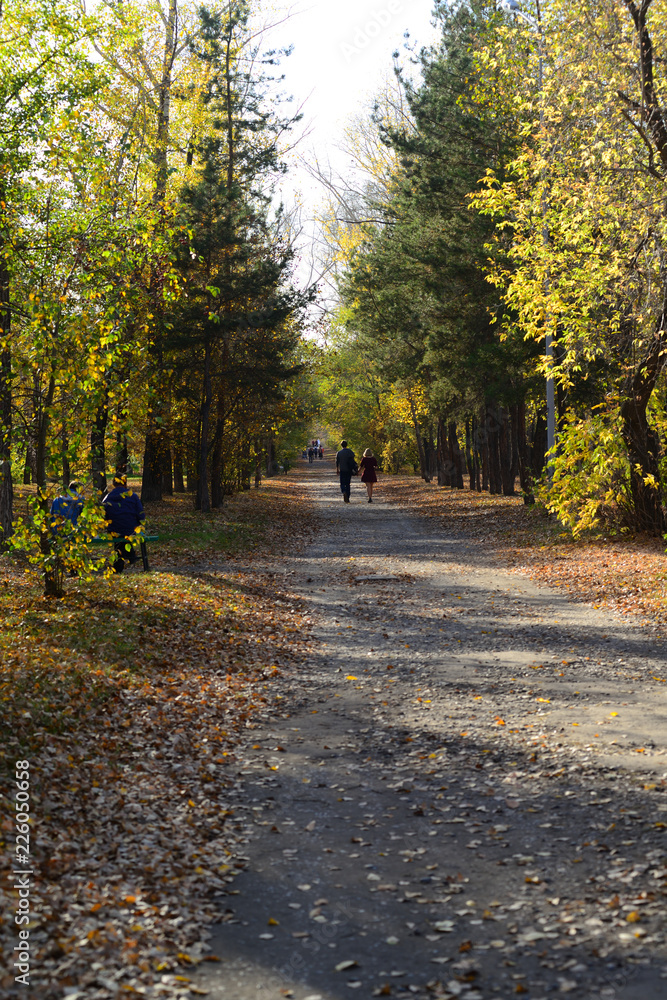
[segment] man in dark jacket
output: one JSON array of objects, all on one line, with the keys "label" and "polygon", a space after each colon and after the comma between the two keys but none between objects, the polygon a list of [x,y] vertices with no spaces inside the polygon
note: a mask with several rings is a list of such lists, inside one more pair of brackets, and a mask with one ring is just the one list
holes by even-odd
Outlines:
[{"label": "man in dark jacket", "polygon": [[347,447],[347,440],[341,441],[341,447],[336,456],[336,472],[340,477],[340,488],[343,495],[344,502],[350,503],[350,490],[351,478],[358,470],[354,452]]},{"label": "man in dark jacket", "polygon": [[136,528],[144,521],[145,513],[140,498],[128,487],[126,475],[115,475],[113,482],[113,486],[104,499],[103,504],[107,514],[107,521],[109,533],[114,537],[114,543],[117,553],[117,558],[113,568],[118,574],[124,570],[124,558],[128,558],[131,564],[137,561],[136,553],[132,544],[125,539],[136,539]]}]

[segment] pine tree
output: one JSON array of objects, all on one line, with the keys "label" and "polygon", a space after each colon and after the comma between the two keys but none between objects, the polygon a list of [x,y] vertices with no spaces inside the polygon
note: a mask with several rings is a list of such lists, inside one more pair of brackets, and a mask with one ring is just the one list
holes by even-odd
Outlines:
[{"label": "pine tree", "polygon": [[175,347],[187,341],[199,347],[191,361],[199,370],[202,391],[199,412],[198,485],[197,504],[204,511],[223,502],[224,428],[231,415],[250,396],[258,407],[261,400],[278,396],[280,384],[297,370],[288,360],[299,332],[295,319],[308,298],[288,285],[293,252],[281,231],[280,213],[272,219],[272,182],[282,170],[278,146],[279,138],[296,120],[278,118],[266,99],[267,76],[255,72],[259,53],[241,48],[248,35],[248,6],[240,2],[223,13],[201,10],[202,29],[197,42],[199,57],[211,67],[204,103],[214,128],[191,146],[189,156],[197,170],[197,180],[184,189],[181,197],[183,221],[191,235],[179,262],[186,284],[185,299],[174,320]]}]

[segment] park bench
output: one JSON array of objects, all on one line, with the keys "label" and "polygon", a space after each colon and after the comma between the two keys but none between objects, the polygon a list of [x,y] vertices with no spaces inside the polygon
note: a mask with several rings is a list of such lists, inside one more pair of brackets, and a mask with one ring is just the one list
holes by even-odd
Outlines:
[{"label": "park bench", "polygon": [[[159,541],[159,535],[155,534],[151,535],[140,534],[135,537],[139,541],[143,567],[143,572],[148,572],[150,569],[148,558],[147,542]],[[92,544],[107,544],[112,545],[118,540],[107,535],[108,536],[95,536],[92,540]]]}]

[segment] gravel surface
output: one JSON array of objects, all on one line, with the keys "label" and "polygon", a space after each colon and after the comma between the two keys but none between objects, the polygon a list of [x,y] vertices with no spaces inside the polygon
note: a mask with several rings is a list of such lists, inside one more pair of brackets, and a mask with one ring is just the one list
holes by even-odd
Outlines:
[{"label": "gravel surface", "polygon": [[240,797],[236,808],[246,836],[245,868],[220,902],[224,920],[212,929],[212,960],[188,973],[191,988],[222,1000],[340,1000],[347,997],[544,998],[569,994],[579,1000],[664,1000],[667,996],[665,929],[667,794],[667,654],[632,620],[598,611],[493,565],[483,547],[383,501],[381,482],[373,504],[367,504],[361,484],[353,483],[352,503],[343,504],[330,462],[300,469],[296,487],[308,491],[319,511],[319,530],[308,550],[266,569],[308,603],[311,626],[310,657],[284,687],[285,712],[251,733],[239,756]]}]

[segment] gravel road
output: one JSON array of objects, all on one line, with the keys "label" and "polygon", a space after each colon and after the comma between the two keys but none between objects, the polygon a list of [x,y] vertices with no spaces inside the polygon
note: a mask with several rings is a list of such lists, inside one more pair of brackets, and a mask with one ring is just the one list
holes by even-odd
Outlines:
[{"label": "gravel road", "polygon": [[206,990],[214,1000],[338,1000],[379,996],[478,1000],[523,996],[529,1000],[569,994],[578,1000],[666,1000],[667,958],[665,935],[667,792],[667,652],[628,618],[615,618],[497,567],[478,542],[441,530],[383,499],[381,482],[372,505],[355,482],[350,505],[343,504],[330,462],[300,468],[294,487],[309,491],[319,513],[316,540],[302,554],[278,560],[267,571],[307,602],[311,631],[309,659],[283,686],[285,711],[249,734],[238,760],[242,794],[236,811],[246,842],[245,866],[220,901],[224,921],[211,929],[212,956],[189,975],[196,990]]}]

